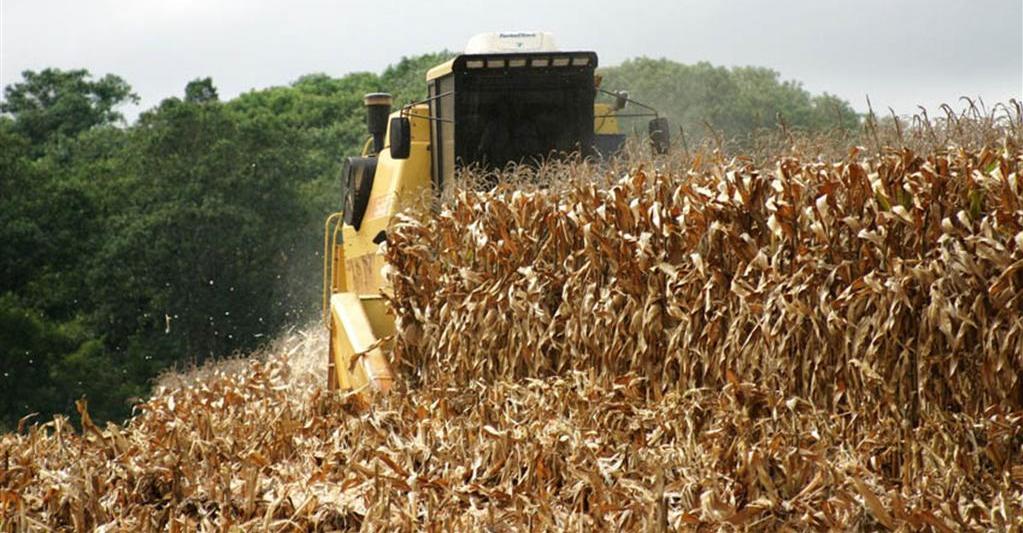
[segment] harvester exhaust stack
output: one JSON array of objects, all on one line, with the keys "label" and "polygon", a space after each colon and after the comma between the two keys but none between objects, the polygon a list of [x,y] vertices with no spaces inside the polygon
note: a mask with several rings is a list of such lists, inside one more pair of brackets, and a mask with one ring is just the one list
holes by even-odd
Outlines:
[{"label": "harvester exhaust stack", "polygon": [[379,153],[384,147],[384,140],[392,104],[392,96],[388,93],[369,93],[364,96],[364,104],[366,108],[366,121],[368,130],[373,139],[373,153]]}]

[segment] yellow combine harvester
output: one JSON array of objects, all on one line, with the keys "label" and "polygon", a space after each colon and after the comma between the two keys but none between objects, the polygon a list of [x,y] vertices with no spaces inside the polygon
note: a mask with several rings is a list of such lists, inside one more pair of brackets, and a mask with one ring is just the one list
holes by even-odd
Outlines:
[{"label": "yellow combine harvester", "polygon": [[[584,156],[615,153],[625,141],[617,122],[626,103],[631,101],[626,94],[600,91],[595,52],[558,52],[549,33],[486,33],[471,39],[465,53],[428,71],[426,78],[429,97],[391,112],[391,96],[383,92],[366,95],[367,124],[371,136],[359,157],[348,157],[342,174],[343,208],[325,220],[323,316],[329,330],[328,385],[331,390],[367,387],[387,393],[395,379],[379,340],[393,334],[395,325],[382,294],[390,289],[381,272],[385,262],[380,248],[393,217],[401,211],[433,200],[460,167],[502,168],[509,163],[530,163],[553,154],[580,153]],[[655,152],[668,150],[668,121],[652,112],[627,116],[651,116],[650,135]],[[609,104],[595,102],[598,91],[610,94],[615,100]]]}]

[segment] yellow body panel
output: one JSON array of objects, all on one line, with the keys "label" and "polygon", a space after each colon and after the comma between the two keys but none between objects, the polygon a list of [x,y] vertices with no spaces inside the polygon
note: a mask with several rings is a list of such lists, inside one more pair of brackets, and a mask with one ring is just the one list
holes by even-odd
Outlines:
[{"label": "yellow body panel", "polygon": [[339,234],[334,241],[331,263],[331,293],[329,297],[329,313],[330,345],[328,382],[331,388],[355,389],[369,386],[385,393],[394,381],[386,357],[380,346],[380,340],[394,333],[394,321],[381,294],[389,288],[381,272],[385,262],[380,245],[372,241],[381,231],[386,232],[393,217],[397,212],[426,205],[430,200],[430,160],[428,108],[422,105],[410,109],[411,147],[409,158],[401,160],[392,159],[387,146],[379,155],[365,214],[360,229],[341,223],[341,217],[336,217],[333,231]]},{"label": "yellow body panel", "polygon": [[379,247],[373,240],[381,231],[386,231],[393,216],[400,211],[426,205],[430,198],[430,132],[427,105],[412,107],[410,114],[411,134],[411,148],[409,158],[402,160],[392,160],[388,146],[379,154],[373,183],[365,215],[359,230],[346,224],[342,228],[345,285],[358,294],[377,294],[387,286],[380,273],[384,263]]},{"label": "yellow body panel", "polygon": [[451,60],[431,68],[427,71],[426,80],[430,81],[448,74],[452,72],[455,59],[451,59]]},{"label": "yellow body panel", "polygon": [[619,134],[619,128],[618,119],[612,106],[604,103],[596,103],[594,106],[594,134]]},{"label": "yellow body panel", "polygon": [[349,291],[331,295],[331,334],[329,367],[333,367],[332,377],[336,379],[336,386],[342,389],[370,387],[385,393],[389,391],[394,381],[388,362],[379,341],[394,333],[394,319],[389,316],[385,300],[379,296],[358,296]]}]

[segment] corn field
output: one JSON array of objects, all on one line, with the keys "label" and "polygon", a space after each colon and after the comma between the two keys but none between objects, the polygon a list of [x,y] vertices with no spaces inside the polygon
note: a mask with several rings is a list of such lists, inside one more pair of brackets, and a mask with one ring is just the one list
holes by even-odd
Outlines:
[{"label": "corn field", "polygon": [[1009,409],[1023,404],[1023,390],[1017,374],[1023,360],[1023,202],[1019,152],[986,150],[921,158],[905,151],[870,160],[829,164],[785,159],[767,173],[744,163],[725,163],[677,177],[639,170],[607,189],[582,184],[565,192],[463,192],[449,209],[427,223],[409,219],[397,225],[390,253],[395,294],[392,302],[405,335],[398,338],[397,357],[410,368],[456,375],[460,380],[534,377],[581,369],[609,377],[636,371],[655,393],[750,380],[832,410],[880,413],[879,408],[898,405],[913,427],[928,413],[952,411],[977,414],[994,405]]},{"label": "corn field", "polygon": [[386,250],[398,334],[387,343],[403,383],[397,393],[371,399],[323,391],[325,350],[321,325],[294,332],[259,357],[168,379],[127,424],[96,427],[82,402],[79,433],[66,418],[25,425],[0,439],[0,530],[380,530],[912,530],[1019,530],[1023,523],[1023,150],[1017,132],[979,146],[855,148],[828,160],[791,150],[767,163],[700,149],[674,160],[557,169],[561,183],[455,189],[431,216],[403,216],[390,228]]}]

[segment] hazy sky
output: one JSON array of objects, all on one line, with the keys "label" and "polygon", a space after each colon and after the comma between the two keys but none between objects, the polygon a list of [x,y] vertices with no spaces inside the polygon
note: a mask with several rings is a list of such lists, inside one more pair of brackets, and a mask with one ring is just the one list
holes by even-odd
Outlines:
[{"label": "hazy sky", "polygon": [[141,108],[149,108],[168,96],[181,95],[188,80],[211,75],[223,99],[254,88],[286,84],[305,74],[318,71],[337,76],[354,71],[379,71],[402,56],[444,49],[461,50],[471,34],[487,31],[536,30],[553,31],[563,49],[595,49],[604,66],[635,56],[666,57],[686,64],[703,60],[724,66],[757,65],[775,68],[786,79],[799,79],[810,91],[836,93],[863,111],[867,93],[876,108],[894,107],[898,113],[915,113],[917,103],[933,108],[943,102],[955,102],[960,95],[981,96],[989,103],[1023,96],[1023,0],[760,0],[648,1],[592,0],[568,3],[543,0],[483,2],[444,0],[411,1],[223,0],[0,0],[0,85],[17,82],[23,69],[86,68],[96,75],[115,73],[126,79],[142,97]]}]

